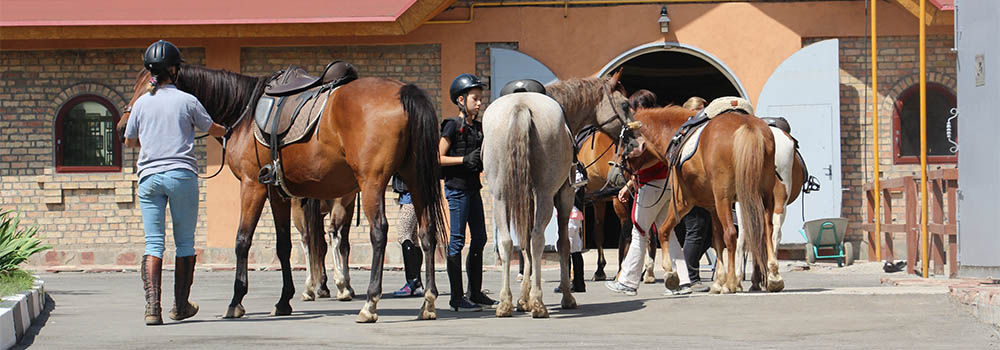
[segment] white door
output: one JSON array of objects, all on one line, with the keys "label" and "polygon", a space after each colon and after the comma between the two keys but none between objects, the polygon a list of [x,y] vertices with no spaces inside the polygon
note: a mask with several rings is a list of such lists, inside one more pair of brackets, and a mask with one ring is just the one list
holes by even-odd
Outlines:
[{"label": "white door", "polygon": [[782,232],[782,243],[804,243],[804,239],[798,232],[802,225],[804,216],[806,221],[819,218],[841,217],[842,198],[840,140],[839,45],[837,38],[811,44],[798,51],[784,61],[772,74],[764,86],[756,107],[757,116],[781,116],[786,118],[791,126],[793,136],[798,140],[800,151],[810,173],[820,181],[821,190],[800,196],[788,209]]},{"label": "white door", "polygon": [[[500,90],[510,81],[522,79],[533,79],[545,84],[558,80],[556,76],[542,63],[530,56],[515,50],[494,47],[490,49],[490,88],[491,92],[490,101],[496,100],[499,96]],[[545,230],[546,244],[546,250],[554,250],[558,237],[558,229],[556,221],[556,212],[553,210],[553,216]],[[517,236],[512,234],[514,245],[519,247]],[[491,217],[491,213],[486,214]]]}]

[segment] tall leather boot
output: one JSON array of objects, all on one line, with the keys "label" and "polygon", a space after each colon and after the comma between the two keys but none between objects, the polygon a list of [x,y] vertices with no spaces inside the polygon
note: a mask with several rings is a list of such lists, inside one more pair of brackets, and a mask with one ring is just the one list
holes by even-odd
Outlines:
[{"label": "tall leather boot", "polygon": [[583,259],[582,252],[571,253],[572,268],[573,270],[573,279],[572,284],[571,291],[575,293],[581,293],[586,292],[586,289],[584,279],[584,265]]},{"label": "tall leather boot", "polygon": [[188,256],[186,257],[176,257],[175,268],[175,284],[174,288],[175,300],[174,308],[169,313],[170,318],[174,320],[182,320],[194,316],[199,311],[199,307],[196,303],[189,301],[190,289],[193,282],[194,271],[195,269],[196,256]]},{"label": "tall leather boot", "polygon": [[461,254],[447,256],[447,268],[451,289],[451,299],[449,303],[451,307],[452,311],[480,311],[483,309],[478,305],[473,303],[466,298],[463,289],[461,265]]},{"label": "tall leather boot", "polygon": [[466,266],[467,274],[469,279],[468,296],[469,300],[477,304],[492,308],[500,303],[490,298],[482,292],[483,264],[482,252],[476,253],[470,252],[467,257]]},{"label": "tall leather boot", "polygon": [[145,321],[146,325],[160,325],[163,323],[161,313],[161,305],[160,301],[161,293],[161,281],[162,259],[151,255],[144,255],[140,267],[141,276],[145,293],[146,304],[145,313]]}]

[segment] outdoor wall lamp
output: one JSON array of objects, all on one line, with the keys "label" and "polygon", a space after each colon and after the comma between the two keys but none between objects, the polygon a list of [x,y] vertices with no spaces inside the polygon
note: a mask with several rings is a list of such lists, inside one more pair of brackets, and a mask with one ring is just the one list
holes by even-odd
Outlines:
[{"label": "outdoor wall lamp", "polygon": [[661,7],[659,20],[658,21],[661,34],[662,33],[666,33],[669,31],[669,27],[670,19],[667,14],[667,9],[665,5]]}]

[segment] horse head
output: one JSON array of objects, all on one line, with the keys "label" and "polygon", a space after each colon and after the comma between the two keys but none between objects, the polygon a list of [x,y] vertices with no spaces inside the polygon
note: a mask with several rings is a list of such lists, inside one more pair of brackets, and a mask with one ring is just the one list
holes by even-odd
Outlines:
[{"label": "horse head", "polygon": [[619,138],[623,135],[623,127],[633,120],[632,115],[632,111],[623,85],[620,82],[621,68],[611,76],[603,78],[601,84],[601,96],[596,108],[596,123],[603,132],[614,138],[616,142],[620,142]]}]

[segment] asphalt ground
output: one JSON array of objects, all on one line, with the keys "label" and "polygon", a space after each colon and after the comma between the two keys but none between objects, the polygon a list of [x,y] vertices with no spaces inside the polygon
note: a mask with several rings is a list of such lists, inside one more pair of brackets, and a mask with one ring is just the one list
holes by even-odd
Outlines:
[{"label": "asphalt ground", "polygon": [[[680,298],[662,296],[662,283],[641,285],[637,296],[630,297],[612,293],[600,282],[587,281],[587,293],[576,293],[579,309],[562,310],[552,289],[557,285],[557,268],[543,271],[545,299],[551,318],[533,320],[528,313],[515,312],[514,317],[497,319],[492,311],[461,313],[447,311],[448,289],[446,273],[437,272],[440,291],[437,320],[421,321],[416,319],[423,298],[382,298],[376,324],[357,324],[354,320],[366,297],[362,294],[347,303],[329,299],[307,302],[298,300],[306,272],[294,271],[297,290],[292,316],[268,316],[280,293],[280,271],[250,271],[250,291],[244,301],[248,316],[234,320],[221,320],[232,294],[233,272],[197,271],[192,296],[202,306],[199,315],[182,322],[173,322],[165,316],[173,300],[172,272],[164,271],[163,296],[165,326],[148,327],[143,324],[144,298],[138,273],[74,273],[40,274],[51,299],[43,314],[18,346],[45,349],[138,349],[143,348],[248,349],[377,348],[622,348],[650,347],[677,348],[737,347],[791,349],[822,348],[937,348],[972,349],[998,348],[1000,342],[996,329],[979,322],[948,299],[946,286],[883,286],[878,264],[861,264],[841,269],[815,264],[808,271],[797,271],[803,264],[782,262],[787,289],[780,293],[744,293],[733,295],[696,294]],[[386,271],[383,290],[389,293],[403,284],[403,272]],[[484,285],[498,299],[500,272],[487,270]],[[352,270],[353,287],[360,293],[367,289],[368,271]],[[515,298],[519,295],[519,283],[512,286]],[[703,271],[706,280],[711,272]]]}]

